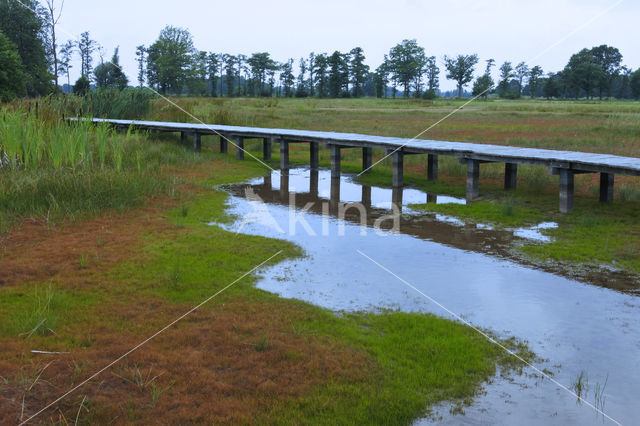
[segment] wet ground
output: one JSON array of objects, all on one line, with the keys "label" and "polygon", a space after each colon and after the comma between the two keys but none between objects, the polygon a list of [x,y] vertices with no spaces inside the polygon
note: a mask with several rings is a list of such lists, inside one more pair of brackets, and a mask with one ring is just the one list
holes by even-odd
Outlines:
[{"label": "wet ground", "polygon": [[[408,205],[429,202],[465,202],[460,199],[438,196],[407,188],[401,191],[359,185],[347,176],[332,180],[329,171],[312,172],[307,169],[294,169],[287,173],[275,173],[247,184],[225,187],[232,194],[229,211],[240,219],[226,228],[234,231],[291,240],[303,248],[308,257],[284,262],[264,271],[258,287],[287,297],[300,299],[337,311],[393,309],[431,313],[451,317],[442,307],[420,294],[416,289],[476,326],[489,329],[503,337],[515,336],[528,342],[531,349],[543,360],[536,363],[536,367],[552,373],[554,379],[570,388],[583,371],[589,379],[586,399],[622,424],[636,424],[640,416],[640,301],[636,295],[604,287],[633,288],[639,285],[636,279],[619,272],[598,271],[576,280],[559,266],[530,264],[514,252],[512,244],[539,244],[545,242],[544,228],[556,226],[549,223],[526,229],[497,230],[485,225],[466,225],[454,218],[414,212]],[[417,423],[472,424],[599,424],[611,422],[550,381],[534,376],[535,371],[527,369],[524,374],[507,379],[496,377],[462,414],[451,414],[448,406],[439,407],[434,418],[421,420]],[[361,253],[387,268],[387,272],[365,257]],[[604,392],[596,395],[596,389],[604,386]]]}]

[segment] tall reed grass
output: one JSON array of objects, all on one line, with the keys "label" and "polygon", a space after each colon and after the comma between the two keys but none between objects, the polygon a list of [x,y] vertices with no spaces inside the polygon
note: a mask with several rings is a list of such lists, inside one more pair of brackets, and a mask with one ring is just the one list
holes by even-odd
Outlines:
[{"label": "tall reed grass", "polygon": [[59,105],[50,100],[39,100],[0,106],[0,232],[7,231],[17,222],[25,218],[43,219],[56,221],[97,214],[107,209],[124,209],[143,203],[149,196],[162,193],[171,194],[172,180],[162,173],[164,166],[174,164],[187,164],[200,160],[189,149],[170,141],[156,140],[150,141],[147,134],[129,131],[125,134],[116,132],[110,127],[103,125],[94,126],[88,121],[70,122],[63,120]]},{"label": "tall reed grass", "polygon": [[53,168],[87,169],[111,167],[121,171],[124,146],[123,137],[114,137],[112,128],[106,125],[93,126],[89,121],[66,122],[62,120],[45,120],[38,117],[34,112],[10,110],[4,107],[0,112],[0,156],[3,160],[2,168],[11,170]]}]

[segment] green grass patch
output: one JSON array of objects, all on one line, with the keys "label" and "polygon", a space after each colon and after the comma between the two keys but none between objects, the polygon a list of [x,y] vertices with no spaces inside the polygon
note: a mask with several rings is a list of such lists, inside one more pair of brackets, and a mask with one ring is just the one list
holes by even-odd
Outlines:
[{"label": "green grass patch", "polygon": [[[367,353],[373,364],[368,376],[360,382],[347,382],[338,378],[316,389],[304,398],[278,406],[265,416],[265,421],[280,423],[284,418],[289,422],[307,424],[411,424],[417,418],[427,416],[434,404],[448,400],[461,409],[473,399],[483,383],[495,374],[498,365],[505,375],[522,367],[518,361],[471,329],[460,323],[427,314],[403,313],[397,312],[344,314],[339,317],[319,309],[304,325],[306,332],[336,338],[344,344]],[[521,343],[511,339],[502,343],[526,359],[532,359],[534,355]]]},{"label": "green grass patch", "polygon": [[[293,300],[282,300],[253,286],[256,279],[254,275],[244,279],[219,297],[211,307],[234,300],[279,303],[284,316],[289,309],[305,310],[305,321],[292,324],[293,328],[315,337],[339,343],[365,354],[372,362],[370,374],[363,380],[354,382],[342,377],[334,377],[297,400],[275,405],[261,420],[268,422],[331,423],[342,423],[347,417],[357,423],[407,423],[427,413],[430,405],[443,400],[468,401],[478,392],[482,383],[495,374],[497,364],[507,365],[502,351],[471,329],[461,324],[431,315],[385,312],[378,314],[361,313],[338,315],[330,311]],[[279,250],[283,253],[271,263],[302,255],[301,251],[289,242],[232,233],[204,223],[224,216],[226,194],[214,191],[199,196],[169,213],[170,219],[186,228],[173,240],[158,240],[152,235],[139,258],[117,268],[115,273],[129,283],[128,288],[158,296],[175,303],[187,302],[194,304],[210,296]],[[263,335],[251,343],[257,352],[268,350],[271,342]],[[226,181],[226,176],[216,176],[211,181]]]},{"label": "green grass patch", "polygon": [[634,273],[639,274],[640,270],[639,242],[640,238],[640,203],[636,202],[622,205],[615,205],[601,204],[596,201],[581,201],[572,213],[558,218],[559,228],[546,230],[544,233],[554,238],[552,242],[538,245],[526,245],[521,247],[522,252],[531,257],[540,261],[551,260],[568,262],[576,264],[607,265]]},{"label": "green grass patch", "polygon": [[411,207],[420,210],[454,216],[467,222],[476,223],[488,223],[502,227],[513,227],[531,225],[541,222],[545,217],[543,213],[538,210],[522,206],[521,203],[514,197],[508,196],[498,201],[484,201],[474,202],[466,205],[453,203],[439,204],[420,204],[412,205]]},{"label": "green grass patch", "polygon": [[74,322],[86,318],[85,311],[95,305],[99,298],[95,291],[90,292],[77,290],[73,291],[61,287],[53,283],[32,283],[4,289],[0,292],[0,336],[29,338],[50,337],[60,345],[70,344],[74,346],[74,338],[58,340],[58,335],[64,335],[63,330]]}]

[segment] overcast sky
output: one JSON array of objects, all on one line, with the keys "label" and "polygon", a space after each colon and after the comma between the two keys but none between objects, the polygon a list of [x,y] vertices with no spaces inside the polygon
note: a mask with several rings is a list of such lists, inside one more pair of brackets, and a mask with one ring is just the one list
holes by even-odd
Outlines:
[{"label": "overcast sky", "polygon": [[[115,46],[120,46],[121,63],[131,82],[136,83],[135,47],[141,44],[148,46],[153,43],[163,26],[172,25],[188,29],[193,35],[196,48],[207,51],[249,55],[255,52],[268,51],[276,61],[309,56],[310,52],[347,52],[357,45],[364,49],[368,65],[375,69],[392,46],[404,39],[416,39],[429,56],[435,55],[442,70],[442,55],[478,53],[481,61],[492,58],[499,64],[506,60],[516,63],[524,61],[531,65],[541,65],[545,72],[561,70],[572,54],[585,47],[607,44],[621,49],[624,64],[635,69],[640,67],[640,1],[636,0],[469,0],[412,0],[380,1],[326,0],[322,1],[286,0],[252,1],[243,0],[219,1],[193,0],[114,0],[104,1],[66,0],[58,31],[61,43],[86,31],[105,48],[105,60],[110,59]],[[446,80],[444,71],[441,76],[441,90],[455,88],[454,82]],[[73,80],[78,77],[79,65],[71,71]],[[483,62],[477,66],[476,74],[480,74],[485,66]]]}]

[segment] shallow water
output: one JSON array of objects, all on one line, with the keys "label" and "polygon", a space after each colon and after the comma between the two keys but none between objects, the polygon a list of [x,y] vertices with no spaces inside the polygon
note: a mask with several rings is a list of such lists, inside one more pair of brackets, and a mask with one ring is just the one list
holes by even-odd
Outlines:
[{"label": "shallow water", "polygon": [[[514,336],[527,340],[531,349],[545,361],[536,362],[536,367],[550,370],[556,379],[569,388],[583,370],[588,376],[589,388],[585,399],[594,404],[594,388],[606,382],[604,412],[624,424],[635,424],[640,418],[640,314],[640,299],[632,295],[566,278],[559,268],[547,267],[547,271],[524,263],[508,249],[515,237],[524,243],[538,243],[547,224],[525,230],[495,230],[488,226],[466,225],[454,218],[415,213],[408,204],[431,202],[465,202],[460,199],[430,195],[408,187],[401,191],[358,185],[347,176],[332,180],[329,171],[312,172],[306,169],[296,169],[281,175],[276,173],[248,184],[225,187],[232,194],[229,211],[240,219],[225,227],[230,230],[290,240],[303,247],[308,257],[284,262],[263,271],[258,287],[289,298],[295,298],[338,311],[377,310],[384,308],[433,313],[445,317],[451,315],[400,281],[399,277],[475,326],[491,329],[502,337]],[[417,423],[472,424],[599,424],[610,422],[548,380],[532,377],[533,369],[526,369],[524,375],[507,380],[497,377],[462,415],[451,415],[446,405],[436,410],[441,419],[425,419]],[[391,214],[392,202],[403,211],[394,233],[373,230],[375,223]],[[361,202],[366,210],[366,224],[361,224],[359,211],[353,206],[347,209],[343,220],[336,217],[351,202]],[[357,252],[362,252],[397,275],[387,273]],[[386,218],[381,228],[392,229],[395,222]],[[608,277],[600,272],[592,282],[599,284]],[[617,273],[616,280],[631,279]]]}]

